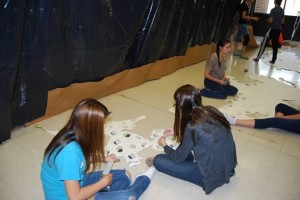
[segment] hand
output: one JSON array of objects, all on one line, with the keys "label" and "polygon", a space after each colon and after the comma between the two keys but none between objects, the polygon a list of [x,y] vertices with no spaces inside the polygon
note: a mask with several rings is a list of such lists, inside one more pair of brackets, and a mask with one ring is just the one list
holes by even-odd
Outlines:
[{"label": "hand", "polygon": [[119,161],[118,157],[114,154],[109,154],[111,155],[105,156],[105,161],[108,162],[118,162]]},{"label": "hand", "polygon": [[168,128],[166,129],[165,130],[163,136],[165,137],[169,136],[173,136],[174,134],[174,130],[172,128]]},{"label": "hand", "polygon": [[166,137],[162,136],[158,139],[158,144],[163,147],[165,147],[167,144],[165,140],[165,138]]},{"label": "hand", "polygon": [[109,186],[107,185],[111,185],[112,181],[112,174],[105,174],[104,176],[103,174],[100,180],[102,182],[104,183],[102,184],[106,185],[103,187]]},{"label": "hand", "polygon": [[225,85],[224,86],[229,84],[227,80],[221,80],[221,85]]},{"label": "hand", "polygon": [[254,21],[259,21],[259,17],[252,17]]},{"label": "hand", "polygon": [[227,82],[227,84],[230,84],[230,78],[225,78],[225,79]]}]

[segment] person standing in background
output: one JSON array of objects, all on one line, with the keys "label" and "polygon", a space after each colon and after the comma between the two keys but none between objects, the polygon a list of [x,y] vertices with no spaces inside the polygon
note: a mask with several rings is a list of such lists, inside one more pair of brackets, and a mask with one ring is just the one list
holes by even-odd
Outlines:
[{"label": "person standing in background", "polygon": [[272,60],[268,62],[270,62],[270,64],[274,64],[277,58],[278,49],[279,47],[278,40],[280,35],[281,29],[281,25],[284,24],[285,19],[284,14],[284,10],[280,7],[282,0],[275,0],[274,2],[275,6],[272,10],[271,8],[270,14],[267,20],[267,21],[270,25],[270,29],[267,32],[261,44],[260,49],[257,56],[253,61],[258,62],[265,50],[266,46],[269,42],[271,39],[272,41],[272,47],[273,53]]},{"label": "person standing in background", "polygon": [[[239,11],[239,28],[236,39],[234,45],[234,50],[233,54],[234,56],[238,56],[243,59],[247,60],[250,59],[246,56],[245,55],[247,46],[250,40],[249,34],[248,32],[247,25],[250,20],[254,20],[257,21],[260,19],[257,17],[253,17],[249,15],[249,6],[251,5],[252,1],[253,0],[245,0],[240,4],[239,8],[238,13]],[[243,42],[242,49],[240,54],[237,52],[238,44],[241,40],[241,36],[243,36]]]}]

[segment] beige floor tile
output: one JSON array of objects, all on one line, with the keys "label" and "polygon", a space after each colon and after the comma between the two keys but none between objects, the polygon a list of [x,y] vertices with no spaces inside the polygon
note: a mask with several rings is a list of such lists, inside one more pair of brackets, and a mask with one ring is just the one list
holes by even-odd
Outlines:
[{"label": "beige floor tile", "polygon": [[9,187],[4,187],[6,188],[1,188],[0,191],[0,199],[7,200],[5,199],[10,200],[21,200],[21,198],[17,198],[19,197],[17,195],[13,193]]},{"label": "beige floor tile", "polygon": [[[237,146],[238,164],[235,175],[228,184],[216,189],[212,194],[206,195],[200,187],[158,172],[154,176],[152,182],[140,199],[144,200],[161,199],[171,200],[183,199],[196,200],[200,199],[221,200],[258,200],[269,199],[298,200],[300,195],[300,135],[293,134],[275,130],[257,130],[233,126],[232,131]],[[173,127],[174,114],[168,110],[174,105],[173,93],[179,86],[189,83],[201,88],[203,87],[203,76],[205,61],[191,66],[181,69],[170,75],[165,76],[157,80],[149,81],[139,86],[132,88],[104,97],[100,99],[112,112],[110,120],[117,121],[134,119],[140,116],[145,116],[146,118],[137,122],[135,127],[130,131],[148,139],[154,129]],[[36,128],[32,125],[28,127],[19,127],[14,129],[10,140],[0,146],[0,199],[19,200],[43,199],[43,193],[39,178],[40,168],[44,150],[54,136],[40,128]],[[248,48],[247,53],[250,58],[248,62],[232,55],[229,59],[228,75],[232,76],[245,83],[251,83],[256,82],[248,75],[261,75],[276,79],[284,78],[288,81],[295,83],[297,88],[300,88],[300,73],[277,69],[268,65],[261,61],[255,63],[250,59],[255,57],[258,48]],[[145,158],[161,153],[150,148],[146,148],[138,153],[142,158],[140,165],[129,167],[124,158],[113,166],[116,168],[127,168],[133,176],[144,171],[148,168],[145,163]],[[57,131],[64,126],[71,112],[70,110],[39,122],[45,130]],[[223,100],[204,98],[202,102],[206,105],[212,105],[218,108],[229,103]],[[291,49],[299,54],[300,48]],[[257,97],[257,106],[261,103]],[[244,72],[244,68],[248,68],[248,72]]]},{"label": "beige floor tile", "polygon": [[281,152],[282,150],[282,152],[295,157],[300,158],[300,135],[293,134],[291,133],[287,133],[286,136],[283,146]]}]

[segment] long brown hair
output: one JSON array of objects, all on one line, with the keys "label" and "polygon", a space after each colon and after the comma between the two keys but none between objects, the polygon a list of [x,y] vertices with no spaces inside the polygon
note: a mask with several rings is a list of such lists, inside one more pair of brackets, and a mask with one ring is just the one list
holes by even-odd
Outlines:
[{"label": "long brown hair", "polygon": [[176,90],[174,94],[175,104],[175,111],[174,134],[174,138],[177,142],[181,143],[183,141],[183,137],[184,131],[189,121],[193,127],[198,122],[204,120],[204,115],[209,115],[214,122],[214,120],[219,122],[228,129],[230,130],[230,125],[228,121],[227,121],[225,117],[206,107],[202,105],[202,101],[200,91],[190,84],[187,84],[180,87]]},{"label": "long brown hair", "polygon": [[94,99],[88,98],[82,100],[77,104],[72,113],[68,122],[67,123],[52,140],[45,150],[44,157],[47,157],[48,164],[51,165],[50,160],[50,156],[55,152],[54,160],[59,153],[69,142],[75,141],[79,144],[82,150],[85,157],[86,165],[87,166],[85,172],[96,169],[101,166],[101,162],[104,162],[104,142],[105,138],[104,131],[104,125],[105,119],[110,113],[106,107],[101,103]]},{"label": "long brown hair", "polygon": [[223,48],[226,44],[231,43],[231,41],[227,39],[222,39],[218,41],[216,47],[216,52],[218,61],[219,67],[221,67],[220,56],[220,48]]}]

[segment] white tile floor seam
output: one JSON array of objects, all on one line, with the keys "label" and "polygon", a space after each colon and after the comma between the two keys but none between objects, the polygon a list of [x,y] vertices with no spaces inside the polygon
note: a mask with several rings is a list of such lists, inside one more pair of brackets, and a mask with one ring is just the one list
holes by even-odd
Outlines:
[{"label": "white tile floor seam", "polygon": [[[206,195],[200,187],[184,181],[156,172],[149,187],[141,197],[141,200],[163,199],[168,200],[186,199],[193,200],[203,199],[216,200],[263,200],[267,199],[278,200],[300,200],[300,135],[285,132],[273,129],[267,130],[257,130],[233,126],[232,131],[236,143],[238,163],[236,174],[229,183],[217,188],[211,195]],[[157,80],[149,81],[144,84],[99,99],[112,111],[111,120],[122,120],[133,119],[144,114],[147,118],[139,122],[133,131],[144,137],[149,137],[153,129],[172,127],[174,116],[169,110],[173,104],[173,93],[178,86],[189,83],[199,87],[203,87],[203,76],[205,61],[181,69]],[[44,198],[39,176],[44,149],[54,137],[42,129],[31,127],[18,127],[13,130],[11,139],[0,146],[0,199],[31,200],[39,200]],[[262,60],[255,64],[252,60],[256,55],[258,48],[248,48],[247,53],[250,58],[248,61],[237,58],[239,57],[230,56],[227,74],[247,83],[253,83],[252,75],[266,76],[277,80],[283,77],[285,84],[294,83],[299,90],[300,86],[300,73],[281,69],[267,65]],[[148,169],[144,161],[148,157],[161,153],[148,147],[139,153],[142,158],[140,165],[129,168],[123,157],[113,168],[127,168],[134,175]],[[44,127],[50,130],[57,130],[63,126],[72,110],[70,110],[40,122]],[[212,105],[218,108],[229,103],[223,100],[203,98],[203,104]],[[282,47],[280,51],[291,51],[298,55],[300,51],[299,47],[292,48]],[[248,72],[243,71],[247,66]],[[272,50],[268,47],[265,51]]]}]

